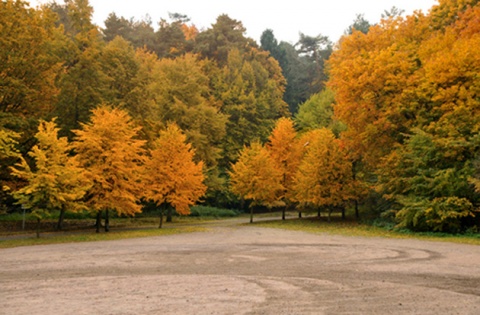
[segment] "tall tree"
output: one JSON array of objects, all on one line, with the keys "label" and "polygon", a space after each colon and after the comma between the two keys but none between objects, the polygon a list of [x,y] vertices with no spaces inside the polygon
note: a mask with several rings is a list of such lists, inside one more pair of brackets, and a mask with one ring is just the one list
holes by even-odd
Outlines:
[{"label": "tall tree", "polygon": [[207,188],[204,184],[203,163],[194,161],[195,152],[190,144],[186,142],[186,137],[181,131],[179,127],[174,124],[169,124],[166,129],[161,131],[159,136],[154,144],[154,148],[150,152],[150,156],[145,165],[146,180],[145,195],[146,198],[155,202],[157,206],[162,206],[160,224],[162,228],[163,218],[163,206],[170,206],[174,208],[178,214],[187,215],[190,213],[190,206],[194,205],[205,193]]},{"label": "tall tree", "polygon": [[12,0],[0,2],[0,112],[7,113],[22,117],[26,116],[40,118],[44,117],[51,112],[52,106],[59,91],[55,83],[61,68],[61,60],[57,54],[62,47],[62,41],[61,30],[54,25],[55,16],[48,8],[35,9],[29,8],[27,2]]},{"label": "tall tree", "polygon": [[70,130],[80,128],[80,124],[87,122],[90,115],[91,110],[103,102],[107,86],[107,78],[102,71],[100,60],[101,53],[103,45],[100,34],[96,26],[91,22],[93,9],[87,0],[68,0],[64,8],[72,26],[67,35],[71,40],[64,56],[65,60],[64,71],[59,83],[61,90],[55,110],[56,115],[58,116],[59,124],[67,135],[71,136]]},{"label": "tall tree", "polygon": [[357,14],[356,17],[351,26],[348,27],[348,28],[345,32],[346,35],[352,35],[354,31],[358,31],[364,33],[362,34],[367,34],[371,26],[372,26],[369,21],[365,19],[364,14]]},{"label": "tall tree", "polygon": [[224,167],[228,167],[230,163],[236,160],[242,147],[256,139],[265,142],[277,119],[288,115],[287,105],[282,98],[285,81],[277,62],[265,52],[253,48],[250,53],[242,55],[239,50],[232,50],[229,54],[227,66],[222,68],[215,91],[222,102],[222,112],[229,116],[226,139],[224,143]]},{"label": "tall tree", "polygon": [[300,56],[301,56],[307,60],[309,64],[308,70],[309,82],[309,93],[311,94],[320,92],[322,90],[327,79],[327,75],[325,71],[325,63],[329,58],[333,50],[331,41],[327,37],[320,34],[316,36],[310,36],[300,33],[300,37],[295,46]]},{"label": "tall tree", "polygon": [[276,166],[275,162],[268,151],[258,142],[253,142],[250,147],[244,147],[237,162],[232,165],[232,170],[229,174],[231,191],[244,200],[251,200],[250,211],[250,222],[253,222],[253,207],[257,205],[262,205],[272,207],[279,205],[284,188],[281,183],[283,174]]},{"label": "tall tree", "polygon": [[285,211],[287,207],[291,206],[292,202],[294,178],[303,155],[302,149],[303,145],[298,140],[292,119],[286,118],[282,118],[277,121],[276,125],[271,134],[266,145],[267,150],[269,151],[274,162],[281,174],[281,184],[283,188],[279,195],[279,200],[283,203],[282,208],[282,220],[285,220]]},{"label": "tall tree", "polygon": [[302,204],[310,204],[317,207],[323,207],[330,208],[339,206],[344,207],[347,202],[355,198],[354,192],[355,184],[352,174],[352,166],[345,151],[340,142],[329,129],[321,128],[310,132],[301,139],[307,139],[306,146],[307,150],[304,157],[301,162],[295,178],[294,191],[294,199]]},{"label": "tall tree", "polygon": [[15,166],[11,168],[13,174],[21,179],[26,181],[26,185],[18,190],[14,190],[12,194],[19,204],[28,209],[32,209],[32,212],[37,215],[39,221],[45,215],[57,209],[60,213],[57,228],[61,229],[65,211],[76,211],[83,208],[80,202],[90,185],[86,177],[84,171],[80,166],[76,157],[70,155],[72,148],[65,137],[58,138],[58,130],[55,121],[40,121],[38,132],[35,136],[38,142],[28,154],[34,163],[34,168],[30,167],[26,160],[22,158]]},{"label": "tall tree", "polygon": [[81,165],[85,168],[87,178],[92,182],[92,186],[88,191],[86,197],[86,203],[93,212],[97,214],[97,232],[99,232],[101,215],[102,211],[106,211],[105,231],[109,231],[108,210],[114,210],[120,215],[133,215],[142,211],[138,200],[143,187],[141,181],[145,156],[145,141],[137,139],[139,128],[135,126],[126,111],[102,106],[93,110],[90,124],[82,124],[82,130],[74,130],[76,137],[73,145]]},{"label": "tall tree", "polygon": [[255,47],[257,46],[254,40],[245,37],[244,34],[246,30],[240,21],[235,20],[226,15],[220,15],[217,19],[215,24],[210,28],[198,34],[196,39],[194,52],[200,53],[204,57],[209,58],[216,61],[221,68],[226,65],[228,61],[228,55],[231,50],[239,50],[241,54],[249,50],[250,47]]}]

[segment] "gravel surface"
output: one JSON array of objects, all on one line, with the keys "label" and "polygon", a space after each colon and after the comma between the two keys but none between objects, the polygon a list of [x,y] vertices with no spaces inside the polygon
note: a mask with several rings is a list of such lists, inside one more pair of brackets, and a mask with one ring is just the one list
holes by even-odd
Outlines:
[{"label": "gravel surface", "polygon": [[480,314],[480,246],[411,240],[333,236],[246,226],[216,226],[208,232],[102,242],[66,244],[0,249],[0,314],[103,314],[316,314]]}]

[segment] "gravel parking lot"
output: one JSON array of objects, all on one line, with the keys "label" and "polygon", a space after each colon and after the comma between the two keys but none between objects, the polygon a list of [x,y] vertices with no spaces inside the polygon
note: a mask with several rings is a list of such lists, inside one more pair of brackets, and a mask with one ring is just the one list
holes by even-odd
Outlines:
[{"label": "gravel parking lot", "polygon": [[66,244],[0,249],[0,314],[258,314],[480,314],[480,246],[412,240],[334,236],[246,226],[217,226],[207,232],[103,242]]}]

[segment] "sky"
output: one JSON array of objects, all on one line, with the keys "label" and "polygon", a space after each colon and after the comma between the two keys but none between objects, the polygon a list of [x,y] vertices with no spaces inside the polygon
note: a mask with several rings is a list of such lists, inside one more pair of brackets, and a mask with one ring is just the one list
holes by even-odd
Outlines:
[{"label": "sky", "polygon": [[[103,22],[111,12],[115,12],[118,17],[122,16],[128,19],[133,18],[137,20],[143,19],[148,13],[156,29],[158,21],[162,18],[168,20],[169,13],[178,13],[187,15],[200,30],[209,28],[220,14],[227,14],[230,18],[240,21],[247,30],[245,35],[259,42],[262,32],[270,28],[279,42],[283,41],[295,44],[298,40],[300,32],[309,36],[325,35],[333,42],[336,42],[353,22],[358,14],[362,14],[372,24],[379,22],[383,12],[390,9],[394,6],[405,11],[406,16],[417,10],[427,13],[433,5],[439,4],[437,0],[369,0],[365,1],[351,0],[333,0],[329,1],[311,0],[298,0],[294,1],[286,0],[245,0],[241,1],[217,0],[132,0],[89,0],[90,5],[94,7],[93,22],[101,27],[105,26]],[[29,0],[32,6],[44,3],[52,2],[52,0]],[[58,4],[64,2],[61,0],[57,0]]]}]

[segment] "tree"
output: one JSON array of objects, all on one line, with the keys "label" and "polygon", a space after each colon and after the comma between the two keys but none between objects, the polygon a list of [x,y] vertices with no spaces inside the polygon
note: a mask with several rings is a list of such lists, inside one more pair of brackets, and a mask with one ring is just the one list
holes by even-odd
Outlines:
[{"label": "tree", "polygon": [[282,97],[284,90],[285,81],[277,62],[267,53],[252,48],[250,52],[243,55],[237,50],[233,50],[229,53],[227,66],[223,67],[216,82],[215,91],[222,102],[222,107],[221,111],[229,117],[226,128],[227,132],[223,147],[224,153],[224,161],[222,166],[226,168],[237,159],[244,145],[258,139],[265,142],[275,123],[281,117],[288,116],[287,104],[283,101]]},{"label": "tree", "polygon": [[304,103],[300,105],[298,112],[295,116],[295,122],[301,132],[307,132],[315,129],[326,128],[331,129],[338,138],[340,132],[345,130],[345,126],[334,117],[334,111],[333,109],[335,101],[335,97],[333,91],[327,88],[321,92],[313,95]]},{"label": "tree", "polygon": [[316,36],[308,36],[300,32],[300,37],[298,42],[295,45],[300,56],[306,60],[309,65],[307,69],[309,88],[309,94],[319,93],[324,88],[324,84],[327,80],[325,69],[325,63],[329,58],[332,51],[332,44],[326,35],[324,36],[320,34]]},{"label": "tree", "polygon": [[229,172],[230,178],[230,190],[244,200],[251,200],[250,210],[250,222],[253,222],[253,207],[257,205],[262,205],[270,207],[279,205],[284,189],[281,183],[283,174],[276,166],[275,162],[268,151],[258,142],[253,142],[250,147],[245,146],[241,153],[237,162],[231,166],[233,171]]},{"label": "tree", "polygon": [[292,194],[295,174],[301,161],[303,144],[299,142],[292,120],[288,118],[280,118],[277,122],[269,138],[269,142],[265,145],[281,175],[281,180],[280,182],[283,188],[278,197],[283,204],[282,211],[282,220],[285,220],[285,209],[292,204]]},{"label": "tree", "polygon": [[113,109],[106,106],[101,106],[92,111],[91,123],[82,124],[82,129],[73,131],[76,135],[73,146],[81,164],[85,169],[87,178],[93,183],[86,195],[86,203],[93,213],[97,214],[96,229],[99,233],[102,210],[106,211],[105,231],[109,230],[108,210],[114,210],[120,215],[132,215],[141,212],[141,205],[137,202],[142,190],[142,175],[145,158],[145,141],[137,139],[139,128],[134,125],[126,112],[119,109]]},{"label": "tree", "polygon": [[101,61],[101,56],[103,45],[100,34],[96,26],[91,22],[93,9],[87,0],[72,0],[66,2],[64,7],[67,17],[71,24],[71,28],[66,30],[66,35],[70,40],[67,48],[63,57],[65,61],[63,74],[59,80],[58,84],[61,89],[55,108],[55,113],[58,117],[58,121],[65,134],[72,136],[71,130],[80,128],[81,123],[86,123],[89,118],[91,110],[103,102],[107,88],[108,78],[102,71]]},{"label": "tree", "polygon": [[[54,120],[49,122],[41,121],[38,128],[38,132],[35,136],[38,142],[27,155],[34,161],[34,168],[30,167],[26,160],[21,158],[20,162],[11,168],[12,173],[19,178],[26,181],[26,185],[12,193],[17,202],[27,209],[31,209],[38,219],[38,224],[42,218],[55,210],[61,211],[60,212],[57,228],[61,230],[65,211],[77,211],[83,208],[80,201],[83,197],[90,185],[83,170],[74,156],[69,156],[72,148],[65,137],[58,138],[58,130]],[[38,226],[37,227],[37,237],[38,235]]]},{"label": "tree", "polygon": [[348,27],[348,28],[345,32],[346,35],[351,35],[355,31],[359,31],[364,34],[367,34],[369,30],[372,25],[370,24],[368,20],[365,19],[364,14],[357,14],[355,20],[354,20],[352,25]]},{"label": "tree", "polygon": [[[478,199],[466,179],[472,172],[472,165],[478,150],[477,134],[480,126],[479,115],[480,104],[477,95],[479,85],[476,75],[480,68],[478,52],[474,47],[480,45],[478,21],[480,14],[477,1],[444,1],[433,8],[427,16],[419,12],[405,18],[394,15],[373,26],[367,34],[357,33],[342,38],[339,48],[330,59],[330,84],[336,95],[335,115],[347,125],[347,130],[341,136],[354,161],[381,176],[382,183],[395,184],[396,189],[391,190],[392,186],[377,186],[377,191],[382,191],[395,200],[399,200],[401,210],[396,214],[400,221],[416,220],[428,213],[436,216],[449,206],[456,210],[450,214],[460,222],[460,229],[477,224],[454,212],[470,213],[471,206],[477,203]],[[444,216],[448,224],[443,227],[435,217],[435,225],[423,222],[421,228],[410,223],[405,225],[410,228],[421,229],[457,229],[448,216]],[[431,151],[442,158],[432,158]],[[406,184],[405,191],[398,190]],[[402,170],[402,163],[409,166]],[[452,174],[458,174],[454,180]],[[391,208],[395,213],[399,209]],[[425,209],[434,209],[431,213]]]},{"label": "tree", "polygon": [[154,202],[162,208],[159,228],[162,228],[163,218],[163,207],[170,206],[174,208],[178,214],[187,215],[190,213],[190,206],[195,204],[205,193],[207,188],[203,183],[204,179],[202,162],[194,163],[194,158],[195,152],[190,144],[186,142],[186,137],[177,125],[173,124],[169,124],[166,129],[161,131],[160,135],[154,144],[154,148],[150,152],[150,156],[145,165],[146,181],[145,194],[145,198]]},{"label": "tree", "polygon": [[229,52],[232,50],[237,50],[242,54],[251,48],[257,46],[254,40],[245,37],[244,34],[246,30],[240,21],[235,20],[224,14],[218,17],[215,24],[210,28],[198,34],[195,41],[195,47],[194,52],[199,54],[206,58],[208,58],[216,61],[220,68],[227,64]]},{"label": "tree", "polygon": [[62,40],[60,29],[54,25],[55,17],[50,10],[45,8],[36,10],[28,7],[26,2],[13,0],[0,1],[0,112],[13,114],[19,116],[26,115],[37,118],[41,118],[51,111],[52,106],[59,91],[55,83],[61,68],[61,61],[58,55]]},{"label": "tree", "polygon": [[347,201],[355,199],[354,191],[355,183],[352,174],[352,166],[345,151],[343,149],[340,140],[336,139],[333,133],[329,129],[322,128],[310,132],[301,139],[306,139],[306,153],[299,166],[294,185],[294,199],[304,205],[309,204],[319,207],[330,207],[330,214],[333,207],[339,206],[344,207]]}]

